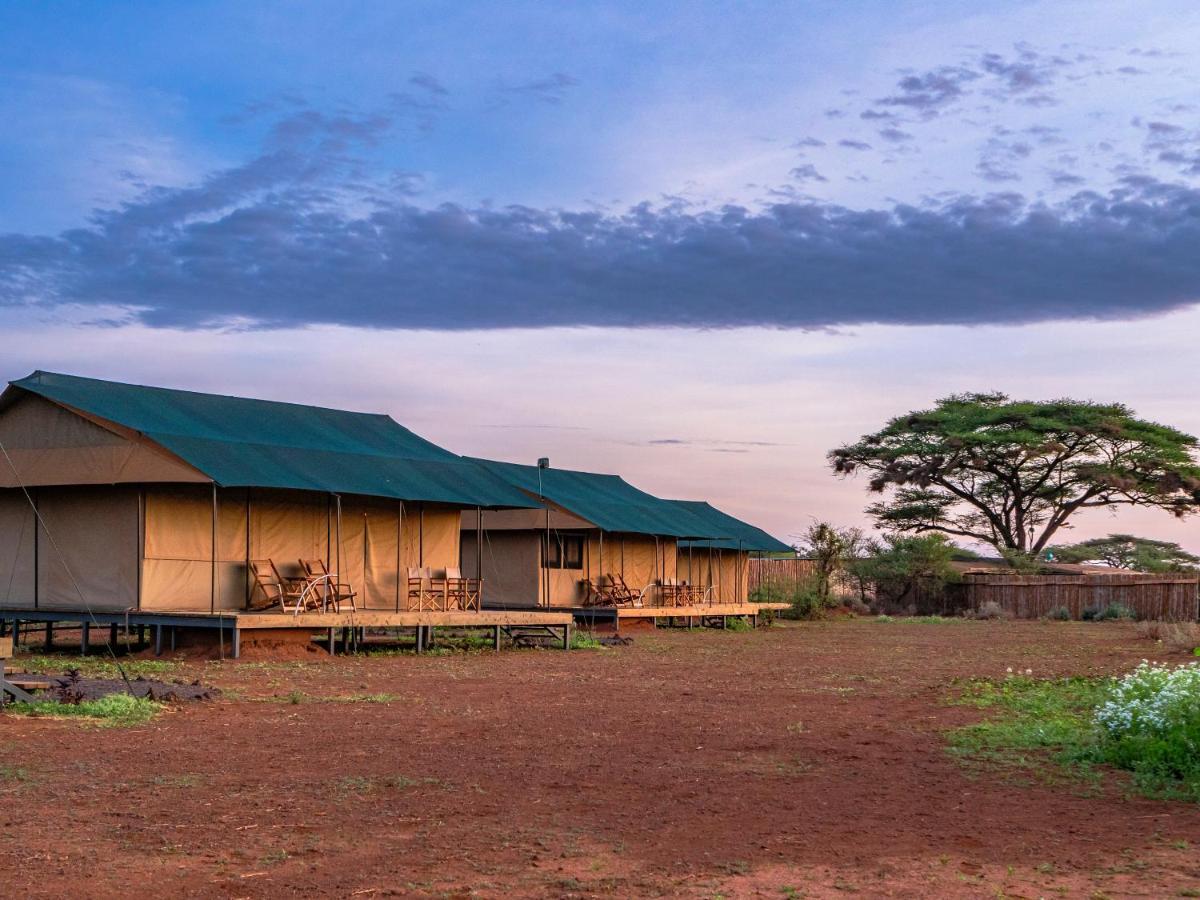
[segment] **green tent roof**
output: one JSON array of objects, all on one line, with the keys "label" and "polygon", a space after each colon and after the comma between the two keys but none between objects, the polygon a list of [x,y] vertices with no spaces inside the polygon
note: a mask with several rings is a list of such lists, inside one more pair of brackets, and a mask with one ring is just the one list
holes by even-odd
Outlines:
[{"label": "green tent roof", "polygon": [[710,521],[701,519],[685,508],[637,489],[618,476],[500,462],[474,458],[476,463],[535,497],[541,497],[607,531],[664,536],[678,538],[717,538],[730,536],[730,531],[714,527]]},{"label": "green tent roof", "polygon": [[719,530],[730,537],[719,540],[697,541],[683,542],[684,546],[711,547],[718,549],[735,549],[771,552],[787,552],[793,549],[764,531],[718,509],[704,501],[668,500],[709,523],[714,530]]},{"label": "green tent roof", "polygon": [[353,494],[481,507],[535,507],[528,497],[480,467],[412,433],[386,415],[358,413],[292,404],[125,384],[38,371],[10,384],[17,388],[140,433],[223,486],[281,488]]}]

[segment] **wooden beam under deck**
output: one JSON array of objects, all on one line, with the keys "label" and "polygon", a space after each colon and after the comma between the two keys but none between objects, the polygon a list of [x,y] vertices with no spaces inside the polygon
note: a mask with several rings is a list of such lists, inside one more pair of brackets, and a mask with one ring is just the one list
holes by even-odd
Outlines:
[{"label": "wooden beam under deck", "polygon": [[636,618],[694,618],[724,616],[743,616],[760,614],[766,611],[781,611],[789,608],[788,604],[778,603],[733,603],[723,604],[670,607],[656,607],[616,608],[617,619]]},{"label": "wooden beam under deck", "polygon": [[371,610],[335,613],[303,613],[298,616],[271,611],[235,614],[238,629],[281,629],[296,628],[319,629],[334,627],[409,627],[424,626],[447,627],[530,626],[546,625],[558,627],[572,625],[573,618],[570,612],[505,611],[485,609],[479,612],[467,611],[385,611]]}]

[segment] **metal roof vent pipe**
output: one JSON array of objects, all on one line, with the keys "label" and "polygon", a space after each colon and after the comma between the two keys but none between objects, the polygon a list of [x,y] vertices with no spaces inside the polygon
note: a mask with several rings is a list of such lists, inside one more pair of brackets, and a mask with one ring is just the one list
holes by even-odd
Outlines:
[{"label": "metal roof vent pipe", "polygon": [[542,457],[537,460],[537,465],[539,469],[548,469],[550,465],[550,461],[548,457]]}]

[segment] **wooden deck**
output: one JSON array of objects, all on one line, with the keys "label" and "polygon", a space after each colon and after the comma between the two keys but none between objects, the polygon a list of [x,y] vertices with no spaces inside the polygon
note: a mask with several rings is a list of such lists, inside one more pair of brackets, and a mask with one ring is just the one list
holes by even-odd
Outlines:
[{"label": "wooden deck", "polygon": [[177,629],[207,629],[219,632],[222,642],[228,641],[232,657],[238,658],[243,639],[287,632],[307,632],[315,637],[324,633],[331,653],[340,632],[345,647],[347,634],[365,635],[368,629],[414,629],[418,651],[430,646],[434,628],[482,628],[491,631],[497,650],[504,631],[518,644],[535,636],[551,636],[568,650],[574,618],[569,611],[536,610],[426,611],[362,610],[324,613],[307,612],[296,615],[275,610],[259,611],[227,611],[149,610],[87,613],[76,610],[40,610],[0,608],[0,633],[24,631],[29,642],[35,627],[44,628],[48,642],[57,624],[78,623],[82,626],[82,648],[87,653],[91,629],[102,627],[110,630],[109,640],[116,642],[119,632],[136,629],[140,643],[148,627],[151,631],[156,654],[174,648]]},{"label": "wooden deck", "polygon": [[364,610],[335,613],[322,613],[308,612],[295,616],[274,611],[258,612],[238,612],[225,616],[235,618],[238,629],[284,629],[297,628],[320,629],[348,627],[429,627],[562,626],[572,624],[571,612],[485,610],[479,611],[404,611]]},{"label": "wooden deck", "polygon": [[787,609],[789,605],[780,603],[733,603],[707,605],[672,607],[657,607],[653,606],[630,608],[616,608],[617,619],[676,618],[704,618],[738,616],[755,616],[765,611],[778,611]]}]

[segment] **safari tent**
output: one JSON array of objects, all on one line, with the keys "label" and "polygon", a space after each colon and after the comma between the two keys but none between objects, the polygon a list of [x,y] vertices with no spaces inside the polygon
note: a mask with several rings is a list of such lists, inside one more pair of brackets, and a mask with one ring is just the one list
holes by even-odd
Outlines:
[{"label": "safari tent", "polygon": [[540,509],[465,512],[462,523],[464,534],[482,531],[480,544],[463,543],[463,569],[481,572],[488,589],[484,604],[513,608],[549,607],[581,608],[595,601],[588,593],[619,578],[647,605],[658,604],[661,584],[677,579],[677,542],[682,539],[713,539],[733,534],[695,515],[685,507],[648,494],[614,475],[474,459],[477,464],[540,503]]},{"label": "safari tent", "polygon": [[459,566],[462,510],[534,506],[525,494],[470,462],[412,433],[387,416],[124,384],[42,372],[9,384],[0,402],[0,611],[205,612],[249,609],[258,586],[251,574],[251,560],[274,560],[284,578],[296,574],[301,560],[318,560],[356,591],[359,610],[405,610],[407,569]]},{"label": "safari tent", "polygon": [[701,587],[713,603],[746,603],[749,598],[749,558],[756,553],[792,552],[793,549],[761,529],[720,510],[703,501],[670,500],[697,517],[709,523],[712,529],[729,535],[725,538],[702,540],[681,540],[677,546],[677,572],[680,580]]}]

